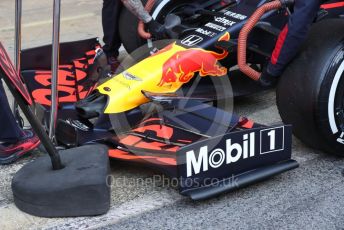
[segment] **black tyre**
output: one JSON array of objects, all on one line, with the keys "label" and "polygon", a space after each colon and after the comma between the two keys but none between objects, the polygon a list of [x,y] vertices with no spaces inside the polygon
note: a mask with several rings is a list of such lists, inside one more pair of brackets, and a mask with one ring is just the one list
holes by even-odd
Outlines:
[{"label": "black tyre", "polygon": [[282,119],[285,123],[293,125],[293,134],[308,145],[314,148],[320,149],[328,153],[344,156],[344,19],[330,19],[316,23],[312,28],[308,39],[305,43],[300,54],[292,62],[288,67],[282,77],[277,88],[277,105]]},{"label": "black tyre", "polygon": [[[143,45],[144,41],[142,38],[140,38],[137,32],[138,25],[138,21],[137,17],[133,15],[130,11],[123,7],[123,8],[120,15],[119,22],[119,31],[120,37],[124,47],[129,54],[139,47]],[[147,1],[148,0],[142,0],[142,3],[145,5]]]}]

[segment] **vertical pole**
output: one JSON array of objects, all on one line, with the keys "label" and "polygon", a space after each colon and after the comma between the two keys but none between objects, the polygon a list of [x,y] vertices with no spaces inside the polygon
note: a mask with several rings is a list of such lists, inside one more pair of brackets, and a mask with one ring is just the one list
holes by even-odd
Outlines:
[{"label": "vertical pole", "polygon": [[14,64],[18,73],[20,73],[21,59],[21,27],[22,9],[22,0],[16,0],[15,3],[15,47]]},{"label": "vertical pole", "polygon": [[51,107],[50,116],[49,133],[49,137],[54,143],[55,141],[55,131],[57,115],[58,107],[58,92],[57,88],[58,82],[58,76],[59,58],[59,54],[60,32],[60,16],[61,0],[54,0],[53,13],[53,25],[52,48],[52,73],[51,96]]},{"label": "vertical pole", "polygon": [[[15,33],[14,60],[14,64],[16,68],[16,69],[20,76],[21,60],[21,33],[22,19],[21,21],[22,15],[22,0],[15,0]],[[19,112],[18,105],[16,101],[14,99],[12,111],[17,121],[17,123],[21,126],[23,126]]]}]

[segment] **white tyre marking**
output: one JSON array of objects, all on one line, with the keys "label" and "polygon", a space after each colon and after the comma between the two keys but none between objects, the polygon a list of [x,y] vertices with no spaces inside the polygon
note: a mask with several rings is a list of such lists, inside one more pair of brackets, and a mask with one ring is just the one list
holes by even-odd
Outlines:
[{"label": "white tyre marking", "polygon": [[156,18],[162,9],[170,0],[165,0],[161,2],[156,8],[152,14],[152,16],[155,20]]},{"label": "white tyre marking", "polygon": [[344,61],[343,61],[337,71],[332,84],[330,91],[328,106],[328,114],[330,126],[333,134],[335,134],[339,132],[338,128],[336,124],[334,110],[335,110],[334,105],[336,93],[340,79],[344,71]]},{"label": "white tyre marking", "polygon": [[338,139],[337,137],[337,142],[338,142],[342,144],[344,144],[344,138],[343,140],[344,134],[344,133],[343,131]]}]

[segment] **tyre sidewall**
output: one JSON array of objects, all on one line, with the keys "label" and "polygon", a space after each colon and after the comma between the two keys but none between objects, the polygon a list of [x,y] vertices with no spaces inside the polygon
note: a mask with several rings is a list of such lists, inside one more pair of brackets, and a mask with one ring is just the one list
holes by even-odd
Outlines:
[{"label": "tyre sidewall", "polygon": [[[320,89],[318,97],[317,110],[317,114],[316,121],[319,126],[319,130],[322,137],[327,141],[323,142],[326,143],[326,149],[333,151],[338,154],[342,154],[338,151],[344,151],[344,144],[339,142],[340,138],[344,136],[340,137],[343,131],[341,125],[344,125],[339,123],[338,119],[334,119],[329,116],[329,112],[332,111],[335,115],[336,111],[335,112],[336,108],[329,106],[331,89],[334,90],[334,99],[342,101],[344,98],[340,99],[339,92],[343,92],[344,84],[344,76],[343,71],[339,72],[344,62],[344,44],[342,40],[340,45],[337,46],[330,62],[325,69],[326,69],[322,83]],[[330,122],[336,125],[337,131],[335,132],[331,130]],[[340,76],[338,79],[338,84],[336,88],[334,88],[337,79],[334,79],[338,73]]]}]

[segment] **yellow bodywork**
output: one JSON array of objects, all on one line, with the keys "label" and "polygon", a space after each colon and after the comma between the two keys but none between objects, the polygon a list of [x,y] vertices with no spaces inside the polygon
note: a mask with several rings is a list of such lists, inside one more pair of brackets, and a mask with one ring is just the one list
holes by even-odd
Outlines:
[{"label": "yellow bodywork", "polygon": [[163,69],[162,67],[166,61],[172,57],[176,52],[186,50],[185,48],[174,44],[171,49],[152,56],[142,61],[120,74],[107,81],[103,84],[97,87],[100,93],[108,95],[108,104],[104,112],[108,114],[111,113],[118,113],[127,111],[147,102],[149,100],[142,94],[142,90],[145,91],[157,93],[169,93],[176,92],[184,83],[180,82],[176,82],[167,86],[157,86],[161,80]]}]

